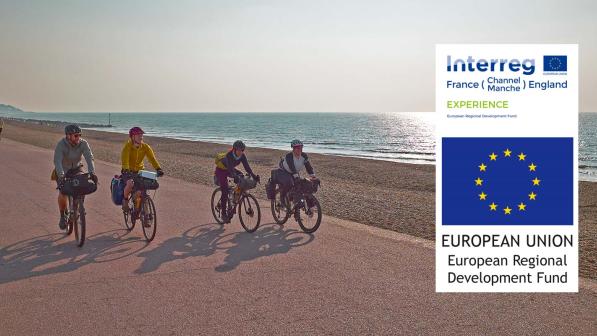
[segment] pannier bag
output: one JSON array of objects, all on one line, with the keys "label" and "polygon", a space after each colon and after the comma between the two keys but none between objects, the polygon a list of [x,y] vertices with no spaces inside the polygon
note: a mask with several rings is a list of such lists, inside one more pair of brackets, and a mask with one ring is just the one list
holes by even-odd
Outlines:
[{"label": "pannier bag", "polygon": [[269,179],[265,186],[267,197],[267,198],[271,200],[275,199],[275,184],[272,180],[272,178],[269,178]]},{"label": "pannier bag", "polygon": [[90,180],[87,174],[78,175],[71,178],[67,179],[61,189],[61,193],[71,196],[77,196],[91,194],[97,190],[97,185]]},{"label": "pannier bag", "polygon": [[125,184],[123,179],[119,176],[114,176],[114,177],[111,182],[111,194],[112,200],[115,205],[122,205],[122,203],[124,196],[124,192]]}]

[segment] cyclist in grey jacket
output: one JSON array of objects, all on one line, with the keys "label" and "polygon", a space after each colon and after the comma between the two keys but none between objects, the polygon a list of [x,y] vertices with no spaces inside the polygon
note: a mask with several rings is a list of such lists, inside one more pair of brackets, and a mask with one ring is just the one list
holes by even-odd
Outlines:
[{"label": "cyclist in grey jacket", "polygon": [[[69,178],[82,173],[82,165],[81,160],[83,156],[87,162],[88,172],[91,176],[91,178],[97,185],[97,177],[95,174],[95,170],[92,151],[87,141],[81,138],[81,130],[79,126],[75,125],[69,125],[65,127],[65,138],[61,139],[56,146],[54,154],[54,170],[52,174],[52,179],[57,181],[58,190],[62,187],[65,178]],[[58,204],[60,215],[59,227],[64,230],[66,227],[66,213],[68,200],[67,196],[59,192],[58,197]]]},{"label": "cyclist in grey jacket", "polygon": [[302,151],[303,149],[303,143],[299,140],[296,139],[291,142],[292,152],[286,154],[280,162],[278,170],[276,172],[276,177],[275,182],[280,185],[280,197],[284,206],[285,206],[286,195],[289,189],[293,186],[294,182],[300,178],[300,172],[305,169],[310,179],[316,179],[314,171],[309,161],[308,155]]}]

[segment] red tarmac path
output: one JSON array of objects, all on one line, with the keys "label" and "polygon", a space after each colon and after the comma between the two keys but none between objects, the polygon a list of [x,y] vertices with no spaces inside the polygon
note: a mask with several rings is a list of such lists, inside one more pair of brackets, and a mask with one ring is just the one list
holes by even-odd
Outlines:
[{"label": "red tarmac path", "polygon": [[195,335],[296,334],[360,335],[403,334],[558,334],[595,335],[597,328],[597,298],[594,282],[583,280],[579,294],[436,294],[434,290],[434,250],[432,242],[325,216],[320,230],[311,236],[302,233],[292,218],[283,228],[272,223],[269,206],[262,201],[262,226],[253,234],[244,233],[237,219],[223,227],[214,223],[209,207],[212,188],[165,177],[155,198],[158,216],[158,231],[154,241],[146,245],[139,225],[130,233],[124,230],[121,210],[112,204],[109,195],[109,178],[120,169],[111,163],[96,162],[101,184],[98,191],[86,198],[88,239],[82,248],[77,248],[73,236],[65,237],[57,228],[56,190],[48,177],[53,164],[51,151],[3,139],[0,143],[0,335],[53,335],[178,334]]}]

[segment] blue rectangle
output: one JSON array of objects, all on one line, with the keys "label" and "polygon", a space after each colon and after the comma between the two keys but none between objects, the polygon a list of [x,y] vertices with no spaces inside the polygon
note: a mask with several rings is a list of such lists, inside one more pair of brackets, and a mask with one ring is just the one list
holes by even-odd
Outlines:
[{"label": "blue rectangle", "polygon": [[543,59],[544,65],[543,63],[543,68],[545,72],[567,72],[567,56],[559,55],[544,55]]},{"label": "blue rectangle", "polygon": [[573,225],[573,138],[442,138],[442,225]]}]

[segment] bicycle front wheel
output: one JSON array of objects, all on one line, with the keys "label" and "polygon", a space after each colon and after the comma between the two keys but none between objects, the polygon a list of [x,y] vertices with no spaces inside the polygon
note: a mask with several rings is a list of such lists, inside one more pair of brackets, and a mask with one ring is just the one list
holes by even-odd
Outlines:
[{"label": "bicycle front wheel", "polygon": [[74,222],[73,220],[75,235],[78,247],[82,247],[85,241],[86,227],[86,211],[85,213],[83,198],[74,200]]},{"label": "bicycle front wheel", "polygon": [[307,233],[312,233],[316,231],[319,227],[322,219],[321,206],[319,202],[314,195],[307,195],[301,207],[296,209],[297,213],[297,221],[302,230]]},{"label": "bicycle front wheel", "polygon": [[157,227],[157,217],[155,208],[153,200],[148,196],[146,196],[142,204],[141,213],[140,217],[144,235],[147,241],[150,242],[154,239],[156,233]]},{"label": "bicycle front wheel", "polygon": [[259,204],[254,196],[250,194],[247,194],[242,196],[238,206],[239,218],[241,224],[246,231],[250,233],[256,231],[260,224],[261,215],[260,208]]}]

